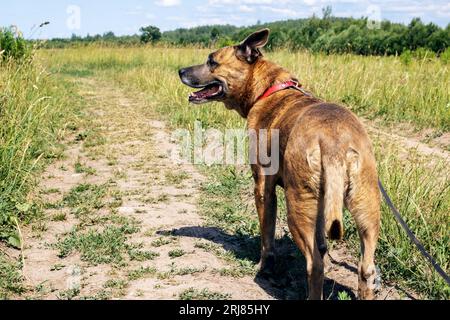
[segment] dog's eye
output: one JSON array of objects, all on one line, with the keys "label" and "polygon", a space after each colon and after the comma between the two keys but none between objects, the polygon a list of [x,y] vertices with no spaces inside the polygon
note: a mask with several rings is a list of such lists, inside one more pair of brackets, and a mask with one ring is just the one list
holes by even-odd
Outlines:
[{"label": "dog's eye", "polygon": [[211,54],[208,58],[207,64],[209,68],[214,69],[218,67],[219,66],[219,62],[218,64],[214,59],[212,55]]}]

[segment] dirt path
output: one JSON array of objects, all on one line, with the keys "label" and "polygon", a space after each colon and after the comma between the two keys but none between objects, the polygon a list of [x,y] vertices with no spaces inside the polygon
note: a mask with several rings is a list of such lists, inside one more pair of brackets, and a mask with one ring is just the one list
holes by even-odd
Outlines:
[{"label": "dirt path", "polygon": [[[446,133],[436,138],[427,137],[427,133],[412,133],[412,129],[401,129],[402,135],[396,134],[393,129],[389,129],[385,128],[381,129],[372,121],[368,120],[363,120],[364,124],[371,136],[384,140],[395,141],[397,145],[405,149],[406,154],[414,150],[420,155],[428,157],[434,161],[432,162],[438,162],[442,161],[446,162],[450,162],[450,152],[445,149],[449,149],[450,143],[450,134]],[[429,139],[428,143],[423,142]]]},{"label": "dirt path", "polygon": [[[172,147],[165,125],[158,120],[143,96],[129,94],[105,82],[89,79],[81,82],[82,93],[87,103],[86,111],[91,119],[91,128],[78,130],[67,139],[65,157],[47,168],[40,185],[40,192],[46,207],[44,220],[25,230],[24,275],[33,291],[30,298],[51,299],[187,299],[194,298],[261,299],[290,298],[275,280],[255,278],[254,274],[235,272],[242,269],[244,263],[227,252],[235,243],[229,243],[227,235],[214,228],[203,227],[205,221],[200,217],[197,207],[201,184],[206,179],[191,165],[176,166],[166,155]],[[357,284],[356,259],[342,246],[337,246],[330,252],[333,259],[327,263],[327,294],[335,299],[339,292],[346,291],[349,297],[355,297]],[[399,291],[384,285],[379,295],[380,299],[400,298]]]}]

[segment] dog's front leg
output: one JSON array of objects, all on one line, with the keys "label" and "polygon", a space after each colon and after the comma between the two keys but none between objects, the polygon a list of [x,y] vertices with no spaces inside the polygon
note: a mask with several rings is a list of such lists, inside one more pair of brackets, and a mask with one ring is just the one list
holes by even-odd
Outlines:
[{"label": "dog's front leg", "polygon": [[261,252],[260,271],[264,273],[270,273],[274,271],[275,261],[275,240],[274,242],[275,233],[277,209],[276,185],[274,176],[266,176],[260,173],[258,168],[253,168],[255,183],[255,201],[260,223],[261,243]]}]

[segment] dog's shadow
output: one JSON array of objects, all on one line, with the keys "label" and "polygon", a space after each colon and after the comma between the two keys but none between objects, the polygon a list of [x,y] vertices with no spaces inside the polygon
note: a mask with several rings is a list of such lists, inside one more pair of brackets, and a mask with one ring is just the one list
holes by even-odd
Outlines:
[{"label": "dog's shadow", "polygon": [[[296,246],[287,235],[276,241],[277,256],[277,260],[274,273],[270,275],[265,275],[258,273],[255,278],[255,282],[270,295],[276,299],[293,300],[302,300],[307,298],[306,262]],[[189,237],[208,240],[220,245],[225,250],[233,253],[236,258],[248,260],[256,264],[259,262],[260,254],[260,238],[227,234],[218,228],[212,227],[185,227],[177,229],[171,231],[174,236]],[[324,293],[325,298],[332,300],[337,300],[339,293],[346,292],[349,297],[353,299],[356,298],[351,289],[332,280],[325,278]]]}]

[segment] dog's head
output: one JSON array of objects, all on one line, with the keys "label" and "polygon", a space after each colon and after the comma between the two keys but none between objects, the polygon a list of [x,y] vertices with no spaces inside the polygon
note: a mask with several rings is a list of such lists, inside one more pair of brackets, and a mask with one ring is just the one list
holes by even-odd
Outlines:
[{"label": "dog's head", "polygon": [[245,93],[248,82],[252,75],[255,63],[259,60],[262,55],[260,49],[266,45],[268,41],[270,30],[264,29],[250,35],[250,36],[238,45],[223,48],[215,52],[211,53],[204,64],[181,69],[179,73],[181,80],[184,84],[193,88],[201,89],[200,91],[193,93],[189,96],[189,102],[196,104],[200,104],[212,101],[223,101],[227,107],[233,108],[234,102],[239,100]]}]

